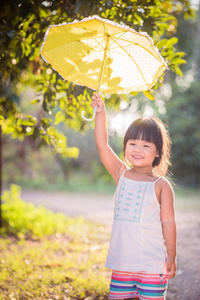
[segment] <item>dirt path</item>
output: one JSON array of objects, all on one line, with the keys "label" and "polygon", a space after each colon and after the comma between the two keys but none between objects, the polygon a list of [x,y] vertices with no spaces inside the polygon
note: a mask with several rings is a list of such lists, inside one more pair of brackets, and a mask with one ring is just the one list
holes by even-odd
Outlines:
[{"label": "dirt path", "polygon": [[[176,214],[178,238],[178,259],[177,257],[178,265],[177,276],[173,279],[169,281],[169,285],[167,297],[167,300],[200,300],[200,261],[199,257],[200,249],[200,207],[190,208],[189,206],[183,209],[179,207],[176,210]],[[77,194],[73,193],[59,192],[27,191],[22,191],[22,198],[27,201],[33,202],[37,205],[41,204],[55,212],[62,212],[67,215],[75,217],[79,216],[83,216],[91,220],[103,223],[108,226],[111,231],[113,198],[112,196]]]}]

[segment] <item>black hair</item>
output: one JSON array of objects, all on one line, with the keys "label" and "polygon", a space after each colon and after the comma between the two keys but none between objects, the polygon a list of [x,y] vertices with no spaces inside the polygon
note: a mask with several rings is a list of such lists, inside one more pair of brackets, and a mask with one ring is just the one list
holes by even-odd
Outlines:
[{"label": "black hair", "polygon": [[167,173],[168,167],[170,164],[169,160],[170,156],[171,141],[167,131],[160,119],[154,117],[150,117],[146,118],[140,117],[131,124],[127,130],[125,134],[123,142],[124,148],[123,147],[124,159],[125,157],[125,152],[127,143],[129,139],[138,140],[142,140],[156,144],[155,145],[159,156],[154,159],[152,166],[158,175],[164,175]]}]

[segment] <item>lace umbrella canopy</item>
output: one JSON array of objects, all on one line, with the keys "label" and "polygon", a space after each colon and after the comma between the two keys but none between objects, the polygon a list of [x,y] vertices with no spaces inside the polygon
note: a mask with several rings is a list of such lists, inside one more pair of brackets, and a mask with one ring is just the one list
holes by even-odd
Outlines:
[{"label": "lace umbrella canopy", "polygon": [[[75,20],[75,22],[49,26],[45,35],[43,44],[40,52],[44,60],[52,66],[64,79],[80,85],[83,85],[95,90],[111,94],[116,93],[125,93],[135,91],[145,91],[150,90],[160,76],[167,67],[166,63],[158,51],[149,35],[145,32],[137,32],[133,29],[125,25],[121,25],[98,16],[92,16],[79,21]],[[93,116],[91,120],[95,118],[96,108],[94,108]]]}]

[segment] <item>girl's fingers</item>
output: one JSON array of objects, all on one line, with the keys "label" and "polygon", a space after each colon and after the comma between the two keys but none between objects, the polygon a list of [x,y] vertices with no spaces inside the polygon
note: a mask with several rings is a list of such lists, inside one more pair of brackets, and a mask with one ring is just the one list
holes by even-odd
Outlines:
[{"label": "girl's fingers", "polygon": [[168,279],[169,279],[173,278],[176,274],[176,266],[172,264],[173,265],[168,266],[167,271],[167,275]]},{"label": "girl's fingers", "polygon": [[102,110],[103,106],[103,102],[100,96],[100,95],[95,93],[94,95],[93,93],[91,105],[93,109],[96,105],[97,107],[97,112],[100,112]]},{"label": "girl's fingers", "polygon": [[93,109],[95,106],[99,106],[99,102],[96,100],[92,100],[91,105]]},{"label": "girl's fingers", "polygon": [[96,100],[92,100],[91,104],[99,105],[97,104],[100,103]]},{"label": "girl's fingers", "polygon": [[93,105],[96,106],[100,104],[100,96],[98,94],[94,94],[92,97],[92,107]]},{"label": "girl's fingers", "polygon": [[92,103],[96,103],[96,104],[100,103],[95,99],[92,99]]},{"label": "girl's fingers", "polygon": [[174,265],[172,265],[171,272],[171,278],[173,278],[176,274],[176,269]]},{"label": "girl's fingers", "polygon": [[93,94],[92,99],[96,100],[100,100],[100,98],[99,94]]}]

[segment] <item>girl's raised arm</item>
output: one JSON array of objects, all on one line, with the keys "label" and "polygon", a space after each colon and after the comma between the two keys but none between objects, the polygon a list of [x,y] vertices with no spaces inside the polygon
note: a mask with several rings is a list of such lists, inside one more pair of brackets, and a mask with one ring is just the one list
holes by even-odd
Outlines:
[{"label": "girl's raised arm", "polygon": [[125,165],[118,157],[113,151],[108,144],[108,137],[106,121],[106,112],[104,103],[99,95],[100,94],[94,94],[92,98],[92,107],[97,106],[96,116],[95,123],[95,141],[100,157],[101,160],[105,167],[114,179],[117,186],[117,184],[119,179],[122,173],[125,169],[126,167]]}]

